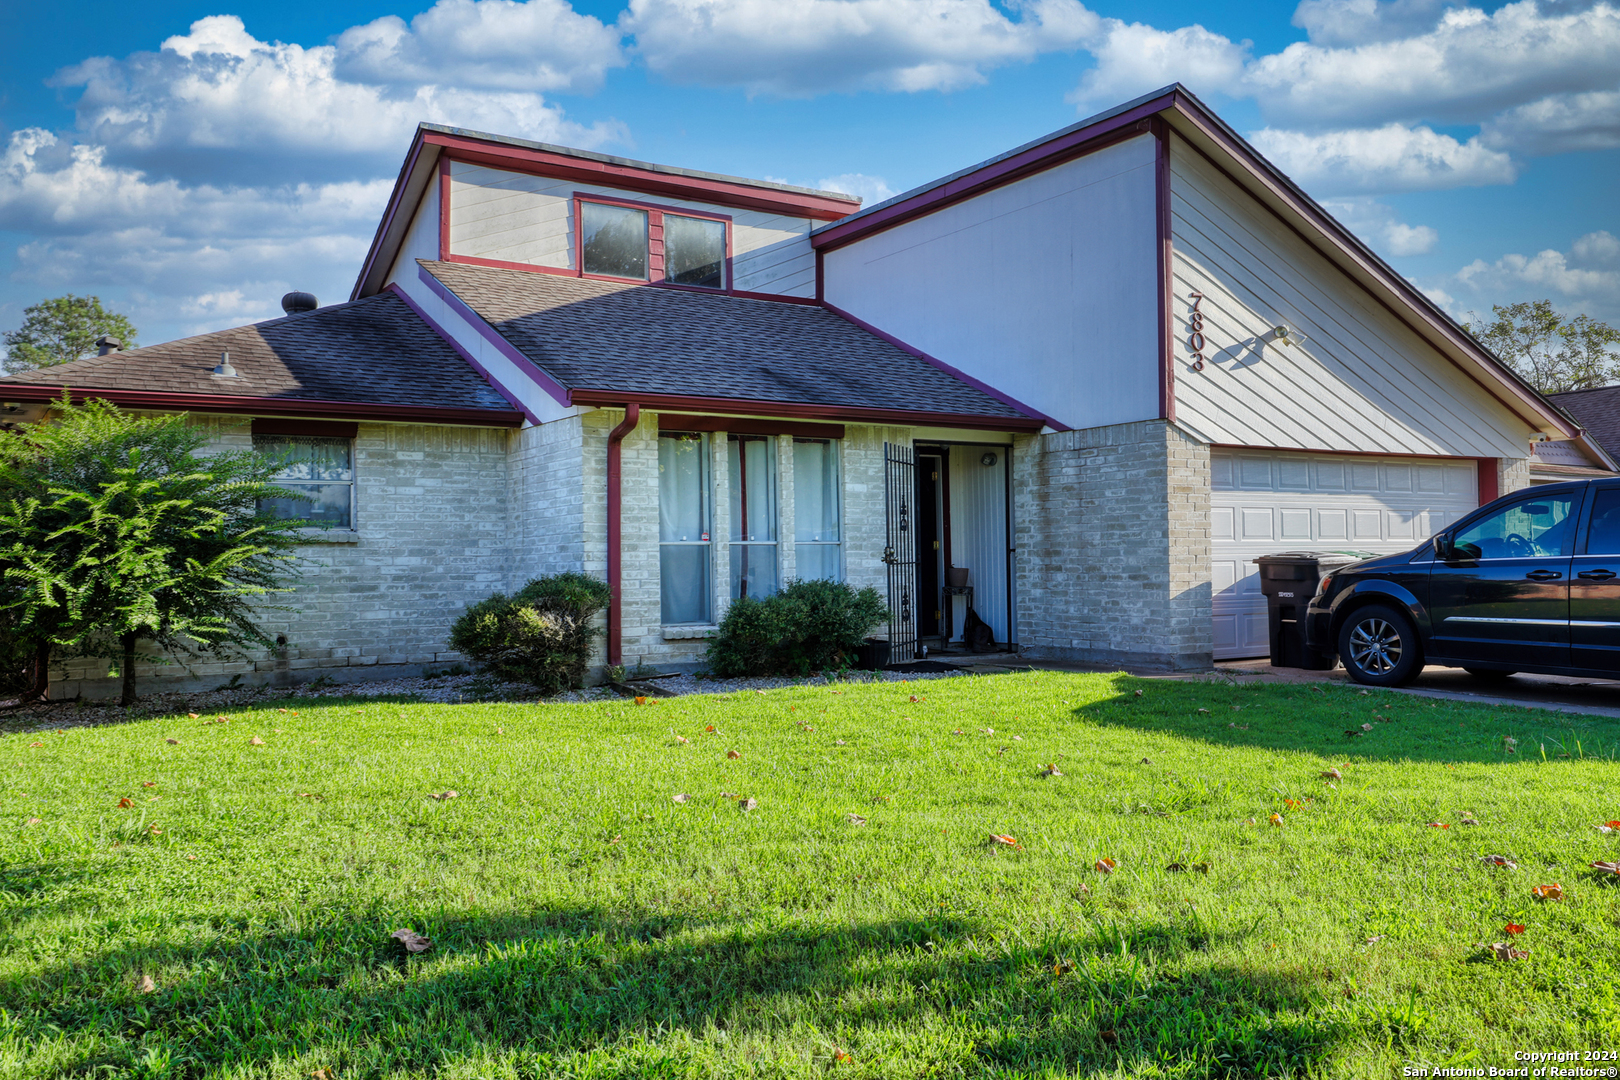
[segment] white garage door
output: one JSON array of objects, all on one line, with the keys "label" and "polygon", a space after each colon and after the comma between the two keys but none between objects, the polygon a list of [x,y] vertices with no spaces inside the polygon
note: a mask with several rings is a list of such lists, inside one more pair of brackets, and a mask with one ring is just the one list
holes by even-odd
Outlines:
[{"label": "white garage door", "polygon": [[1211,501],[1214,655],[1216,659],[1265,656],[1269,648],[1267,607],[1252,560],[1258,556],[1296,550],[1351,550],[1382,554],[1408,550],[1478,505],[1475,462],[1428,459],[1360,457],[1215,449],[1212,453]]}]

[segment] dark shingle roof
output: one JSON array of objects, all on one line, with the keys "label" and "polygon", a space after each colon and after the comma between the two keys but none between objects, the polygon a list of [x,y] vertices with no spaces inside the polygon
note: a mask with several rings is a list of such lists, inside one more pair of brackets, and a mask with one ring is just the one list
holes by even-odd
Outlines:
[{"label": "dark shingle roof", "polygon": [[531,361],[567,389],[654,395],[687,395],[734,400],[1023,419],[1022,412],[822,307],[446,262],[422,262],[423,266]]},{"label": "dark shingle roof", "polygon": [[[394,293],[383,294],[283,318],[8,376],[0,384],[69,385],[73,389],[240,396],[290,402],[338,402],[377,405],[514,411],[506,399]],[[238,377],[215,377],[212,372],[226,350]]]},{"label": "dark shingle roof", "polygon": [[1620,386],[1607,386],[1599,388],[1547,395],[1549,400],[1571,415],[1610,456],[1620,461]]}]

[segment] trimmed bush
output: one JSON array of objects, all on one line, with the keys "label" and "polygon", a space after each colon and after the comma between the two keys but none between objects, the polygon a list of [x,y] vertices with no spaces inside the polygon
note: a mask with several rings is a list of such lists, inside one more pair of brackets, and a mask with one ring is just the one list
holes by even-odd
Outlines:
[{"label": "trimmed bush", "polygon": [[847,668],[869,632],[888,617],[888,609],[877,591],[870,586],[857,590],[845,583],[818,580],[793,582],[777,594],[761,601],[743,597],[732,602],[708,649],[707,658],[712,674],[723,677],[787,674],[801,675],[820,670]]},{"label": "trimmed bush", "polygon": [[609,605],[609,586],[584,574],[566,573],[531,580],[512,596],[498,593],[472,606],[451,626],[450,646],[503,680],[529,682],[546,694],[554,694],[583,685],[593,639],[600,632],[589,625],[592,619]]}]

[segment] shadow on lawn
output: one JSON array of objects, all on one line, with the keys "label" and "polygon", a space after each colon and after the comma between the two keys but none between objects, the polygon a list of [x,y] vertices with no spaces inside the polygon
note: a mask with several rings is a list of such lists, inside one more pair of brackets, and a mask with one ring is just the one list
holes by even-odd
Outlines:
[{"label": "shadow on lawn", "polygon": [[[1511,764],[1541,763],[1544,744],[1548,761],[1586,759],[1615,760],[1620,754],[1620,719],[1448,701],[1378,691],[1362,696],[1357,689],[1339,687],[1317,690],[1313,684],[1255,686],[1139,679],[1123,674],[1112,677],[1113,694],[1072,710],[1076,717],[1091,722],[1194,739],[1218,746],[1306,752],[1341,760]],[[1507,736],[1516,737],[1515,752],[1508,752]]]},{"label": "shadow on lawn", "polygon": [[[1320,1062],[1344,1033],[1324,1016],[1309,980],[1196,963],[1210,936],[1198,923],[1096,927],[1059,940],[1013,945],[1007,937],[948,917],[826,928],[789,926],[756,932],[674,919],[621,919],[591,910],[416,921],[437,944],[430,954],[409,959],[393,951],[387,934],[398,922],[359,919],[252,939],[215,938],[184,946],[110,950],[81,963],[0,982],[0,1003],[23,1046],[69,1032],[66,1073],[183,1076],[290,1065],[356,1077],[416,1069],[429,1074],[468,1059],[495,1057],[526,1075],[591,1071],[593,1075],[696,1076],[785,1053],[827,1061],[836,1041],[871,1069],[884,1060],[904,1074],[945,1072],[1003,1076],[1054,1069],[1085,1074],[1138,1069],[1153,1061],[1181,1075],[1300,1074]],[[135,989],[142,974],[154,977],[159,989],[143,996]]]}]

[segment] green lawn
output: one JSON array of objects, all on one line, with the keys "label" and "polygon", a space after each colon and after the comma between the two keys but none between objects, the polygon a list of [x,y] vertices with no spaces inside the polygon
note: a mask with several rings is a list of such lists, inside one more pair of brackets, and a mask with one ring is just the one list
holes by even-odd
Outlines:
[{"label": "green lawn", "polygon": [[[1620,836],[1593,827],[1620,814],[1620,722],[1313,686],[1236,687],[1105,675],[1026,674],[595,705],[424,705],[352,700],[270,704],[212,719],[162,718],[97,729],[0,737],[0,1077],[93,1076],[582,1077],[1399,1075],[1402,1064],[1511,1066],[1514,1051],[1620,1049],[1620,890],[1586,867],[1620,855]],[[1487,960],[1475,943],[1504,941],[1507,922],[1522,924],[1523,962]],[[429,936],[432,951],[406,958],[389,938],[400,927]],[[1568,898],[1538,903],[1532,887],[1560,882]],[[1486,853],[1511,857],[1517,870],[1485,866]],[[992,832],[1017,838],[1018,849],[986,843]]]}]

